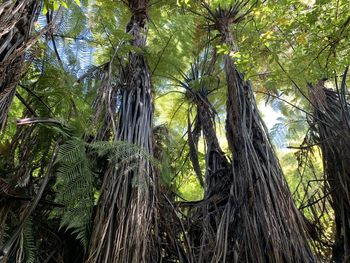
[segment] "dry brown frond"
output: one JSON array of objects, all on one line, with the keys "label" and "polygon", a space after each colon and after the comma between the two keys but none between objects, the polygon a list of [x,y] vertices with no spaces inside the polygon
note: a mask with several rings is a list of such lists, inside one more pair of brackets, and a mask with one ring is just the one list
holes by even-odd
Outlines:
[{"label": "dry brown frond", "polygon": [[337,90],[335,91],[325,88],[322,81],[315,85],[309,87],[310,94],[310,98],[315,107],[311,134],[313,142],[320,146],[322,152],[325,174],[325,180],[324,199],[328,199],[334,211],[335,219],[335,238],[333,246],[333,256],[332,260],[336,262],[345,262],[350,256],[350,174],[350,113],[349,94],[346,85],[347,68],[344,73],[342,81],[340,86],[336,83]]},{"label": "dry brown frond", "polygon": [[15,94],[15,90],[21,75],[21,71],[24,60],[24,54],[23,50],[30,38],[30,34],[34,23],[37,17],[37,11],[39,6],[38,1],[34,0],[28,1],[6,1],[0,5],[0,130],[4,128],[11,103]]},{"label": "dry brown frond", "polygon": [[[157,179],[153,166],[147,158],[141,156],[138,158],[125,161],[113,158],[105,174],[91,238],[88,258],[87,262],[157,262],[157,254],[153,231],[157,231],[156,213],[157,203]],[[153,131],[152,127],[153,113],[150,72],[144,54],[130,51],[128,65],[124,68],[124,72],[120,77],[122,85],[117,86],[120,91],[120,105],[118,115],[119,119],[115,129],[115,140],[128,142],[140,146],[148,155],[153,156]],[[128,1],[132,15],[126,31],[133,36],[131,44],[139,47],[144,47],[146,42],[147,22],[146,10],[138,12],[148,4],[146,0]],[[109,101],[108,107],[112,106]]]},{"label": "dry brown frond", "polygon": [[[203,236],[207,235],[213,244],[204,248],[204,253],[200,253],[199,262],[223,262],[227,261],[240,262],[285,262],[290,263],[315,262],[308,243],[303,219],[295,206],[290,192],[277,158],[267,134],[265,125],[259,114],[251,85],[237,69],[233,60],[229,55],[225,55],[224,61],[228,92],[226,128],[227,138],[232,156],[231,178],[222,186],[226,187],[221,192],[226,193],[226,197],[216,200],[216,206],[206,212],[209,219],[211,214],[217,214],[211,218],[211,224],[207,224],[207,229],[203,230]],[[239,13],[247,1],[238,1],[235,6],[227,9],[218,8],[218,10],[211,11],[209,6],[204,5],[210,14],[213,27],[221,32],[223,43],[236,50],[234,40],[230,29],[230,25],[239,21],[243,17]],[[205,249],[215,248],[210,251],[205,251]]]}]

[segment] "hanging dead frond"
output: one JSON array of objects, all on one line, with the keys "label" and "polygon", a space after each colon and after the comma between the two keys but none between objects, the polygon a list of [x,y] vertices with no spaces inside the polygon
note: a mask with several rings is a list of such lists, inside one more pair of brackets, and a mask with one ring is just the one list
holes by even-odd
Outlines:
[{"label": "hanging dead frond", "polygon": [[92,120],[92,124],[96,126],[96,135],[94,136],[94,140],[99,141],[107,141],[112,135],[116,133],[116,125],[115,121],[116,117],[116,105],[117,99],[118,87],[116,82],[112,82],[113,74],[117,74],[112,71],[112,69],[114,58],[112,58],[110,62],[106,64],[103,70],[104,72],[101,85],[98,89],[92,107],[94,111],[94,115]]},{"label": "hanging dead frond", "polygon": [[323,194],[325,200],[329,200],[329,202],[334,211],[335,233],[333,248],[333,256],[332,260],[335,262],[345,262],[350,259],[350,161],[350,112],[349,93],[346,84],[347,68],[344,73],[340,86],[336,81],[336,91],[325,88],[323,80],[315,85],[309,85],[309,89],[310,99],[314,105],[314,114],[315,118],[312,120],[311,131],[312,142],[321,148],[325,174],[325,186]]},{"label": "hanging dead frond", "polygon": [[[233,249],[236,257],[241,260],[260,262],[305,262],[314,262],[313,256],[309,247],[303,218],[295,205],[277,158],[267,134],[265,125],[259,114],[250,82],[245,81],[242,74],[238,72],[231,58],[225,58],[228,90],[227,115],[227,121],[226,126],[228,142],[233,156],[233,182],[231,188],[231,201],[227,205],[227,209],[223,215],[222,226],[232,230],[233,234],[232,239],[226,243],[220,242],[216,254],[221,257],[219,250],[224,249]],[[235,220],[231,219],[233,215]]]},{"label": "hanging dead frond", "polygon": [[[223,262],[227,261],[240,262],[285,262],[289,263],[300,262],[315,262],[309,247],[305,230],[304,222],[299,212],[295,206],[290,192],[282,171],[267,134],[265,125],[259,114],[252,88],[250,84],[237,69],[232,57],[228,54],[224,58],[224,66],[228,91],[227,106],[226,133],[229,146],[232,156],[232,172],[230,180],[225,184],[225,190],[221,191],[227,194],[226,198],[217,200],[223,209],[216,223],[217,229],[211,237],[215,242],[215,246],[212,252],[210,262]],[[209,6],[206,7],[213,23],[211,28],[219,31],[222,36],[222,42],[230,47],[233,53],[237,50],[230,28],[231,24],[239,22],[242,17],[239,13],[246,14],[252,8],[245,12],[241,10],[249,1],[239,1],[230,8],[220,8],[215,11],[211,11]],[[212,229],[207,229],[208,233],[212,233]]]},{"label": "hanging dead frond", "polygon": [[[155,222],[156,196],[156,181],[154,169],[148,159],[141,156],[136,160],[131,160],[126,163],[115,158],[111,160],[108,170],[105,174],[91,238],[88,258],[87,262],[151,262],[157,261],[157,253],[153,251],[155,241],[153,231],[157,231]],[[116,129],[115,140],[128,142],[138,145],[149,155],[153,157],[153,148],[152,144],[153,136],[152,132],[153,110],[150,73],[145,56],[142,52],[131,51],[129,55],[129,60],[124,72],[121,76],[120,96],[121,100],[118,114],[119,120]],[[132,16],[126,30],[133,38],[130,44],[141,48],[145,46],[146,41],[148,18],[146,10],[148,0],[128,0],[127,3],[130,8]]]},{"label": "hanging dead frond", "polygon": [[193,258],[192,249],[190,245],[188,234],[184,225],[184,215],[180,212],[174,204],[175,202],[176,195],[173,191],[171,182],[166,179],[169,167],[169,166],[165,152],[165,148],[169,141],[169,135],[167,127],[164,125],[160,125],[155,127],[153,131],[154,135],[154,139],[153,143],[154,147],[154,157],[161,165],[162,169],[156,170],[156,181],[157,189],[159,189],[157,199],[157,217],[159,218],[157,222],[157,232],[154,233],[158,241],[155,248],[158,258],[165,262],[176,262],[179,260],[182,262],[193,262]]},{"label": "hanging dead frond", "polygon": [[[312,129],[310,128],[298,150],[295,154],[298,164],[298,175],[300,178],[298,183],[293,193],[293,197],[299,204],[299,210],[303,212],[308,234],[309,234],[312,248],[317,258],[326,262],[331,262],[332,254],[332,249],[334,237],[333,220],[333,214],[329,189],[326,178],[324,180],[324,172],[314,165],[319,153],[317,146],[314,142]],[[311,123],[312,127],[315,124]]]},{"label": "hanging dead frond", "polygon": [[38,14],[39,5],[39,1],[35,0],[28,1],[6,1],[0,4],[0,130],[4,129],[9,109],[15,94],[15,89],[21,76],[21,71],[24,60],[24,52],[21,51],[27,43],[30,38],[31,31]]},{"label": "hanging dead frond", "polygon": [[54,163],[56,159],[59,146],[61,142],[61,137],[57,141],[54,149],[52,155],[50,162],[45,173],[45,177],[44,177],[35,197],[33,198],[31,203],[25,209],[21,218],[20,224],[16,228],[16,229],[12,234],[8,240],[4,243],[0,250],[0,262],[2,259],[5,263],[9,255],[12,249],[19,237],[29,218],[34,212],[40,202],[41,199],[44,194],[46,187],[52,178],[53,174],[52,170],[54,166]]},{"label": "hanging dead frond", "polygon": [[[189,230],[191,246],[196,259],[201,262],[212,257],[216,246],[215,238],[221,216],[224,207],[223,205],[229,194],[229,189],[225,186],[230,185],[231,175],[231,165],[220,145],[217,135],[215,118],[217,114],[215,109],[209,100],[209,95],[218,88],[219,82],[214,76],[215,64],[217,56],[215,50],[211,52],[209,48],[206,48],[201,57],[192,64],[188,74],[180,73],[184,79],[177,81],[186,91],[186,96],[189,100],[191,106],[188,115],[188,142],[190,150],[190,158],[195,171],[200,182],[201,177],[198,159],[198,139],[202,132],[205,145],[205,177],[204,200],[193,207],[188,214],[188,217],[190,222],[188,226]],[[192,126],[190,116],[192,107],[195,111],[194,131],[192,133]]]}]

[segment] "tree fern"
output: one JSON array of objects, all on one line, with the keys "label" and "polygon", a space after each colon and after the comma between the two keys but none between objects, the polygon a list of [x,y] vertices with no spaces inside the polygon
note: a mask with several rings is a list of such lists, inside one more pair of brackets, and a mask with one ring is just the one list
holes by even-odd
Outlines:
[{"label": "tree fern", "polygon": [[58,165],[57,180],[56,186],[57,188],[57,192],[56,201],[65,205],[65,207],[61,222],[61,227],[65,227],[68,229],[72,229],[75,234],[77,234],[77,240],[78,238],[86,248],[88,241],[88,228],[91,218],[92,210],[94,202],[93,195],[94,192],[93,181],[94,174],[92,170],[90,162],[86,153],[85,144],[82,140],[76,139],[71,139],[63,145],[60,148],[57,160]]},{"label": "tree fern", "polygon": [[33,231],[33,221],[30,219],[29,219],[23,229],[24,246],[25,256],[26,260],[24,261],[27,263],[34,263],[35,261],[36,248]]},{"label": "tree fern", "polygon": [[35,262],[36,247],[34,239],[33,228],[33,224],[32,219],[28,219],[25,224],[22,231],[19,242],[19,246],[16,255],[16,262],[33,263]]},{"label": "tree fern", "polygon": [[[72,138],[60,147],[59,153],[56,162],[58,166],[56,188],[56,202],[63,204],[65,208],[62,214],[61,222],[61,226],[72,231],[85,248],[87,247],[89,238],[89,228],[95,200],[94,195],[96,191],[94,182],[97,175],[93,168],[96,161],[96,157],[101,157],[109,159],[113,156],[113,160],[118,160],[116,165],[127,165],[128,168],[134,171],[137,166],[136,164],[142,159],[146,159],[156,164],[152,159],[137,146],[126,142],[103,142],[101,141],[89,143],[77,138]],[[135,184],[141,185],[145,182],[135,182]]]}]

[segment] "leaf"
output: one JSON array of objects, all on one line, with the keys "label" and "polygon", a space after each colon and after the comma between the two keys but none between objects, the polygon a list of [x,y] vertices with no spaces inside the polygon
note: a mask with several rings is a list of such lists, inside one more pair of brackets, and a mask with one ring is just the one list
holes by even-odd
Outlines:
[{"label": "leaf", "polygon": [[62,0],[60,2],[60,3],[64,8],[68,9],[68,6],[66,2]]},{"label": "leaf", "polygon": [[46,3],[46,1],[43,6],[43,11],[42,11],[44,15],[46,15],[48,11],[48,7]]}]

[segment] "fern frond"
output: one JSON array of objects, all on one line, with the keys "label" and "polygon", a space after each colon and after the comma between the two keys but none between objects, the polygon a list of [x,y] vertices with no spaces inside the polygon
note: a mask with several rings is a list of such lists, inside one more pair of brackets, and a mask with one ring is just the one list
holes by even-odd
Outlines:
[{"label": "fern frond", "polygon": [[35,258],[37,248],[36,247],[33,232],[33,224],[32,219],[28,219],[25,224],[22,231],[21,239],[20,243],[21,245],[19,250],[17,254],[17,259],[21,259],[21,262],[30,263],[34,263],[36,258],[36,256]]},{"label": "fern frond", "polygon": [[65,209],[62,216],[61,223],[61,227],[66,227],[67,230],[71,228],[86,249],[88,242],[88,228],[90,224],[94,200],[93,196],[94,190],[93,179],[94,181],[94,174],[88,157],[86,151],[85,142],[76,138],[73,138],[60,147],[60,148],[57,160],[58,167],[56,187],[57,189],[56,201],[65,205]]},{"label": "fern frond", "polygon": [[[56,193],[56,201],[61,204],[65,205],[61,220],[61,227],[71,230],[75,234],[78,239],[86,249],[88,244],[89,230],[94,204],[94,194],[96,190],[94,184],[94,179],[96,175],[94,171],[95,156],[102,157],[111,160],[116,161],[116,165],[127,167],[126,172],[132,171],[141,172],[137,170],[141,161],[146,161],[151,162],[154,166],[158,164],[145,152],[138,146],[125,142],[110,142],[100,141],[89,143],[74,137],[60,147],[56,163],[58,166],[57,172]],[[134,182],[135,185],[144,184],[148,182]]]}]

